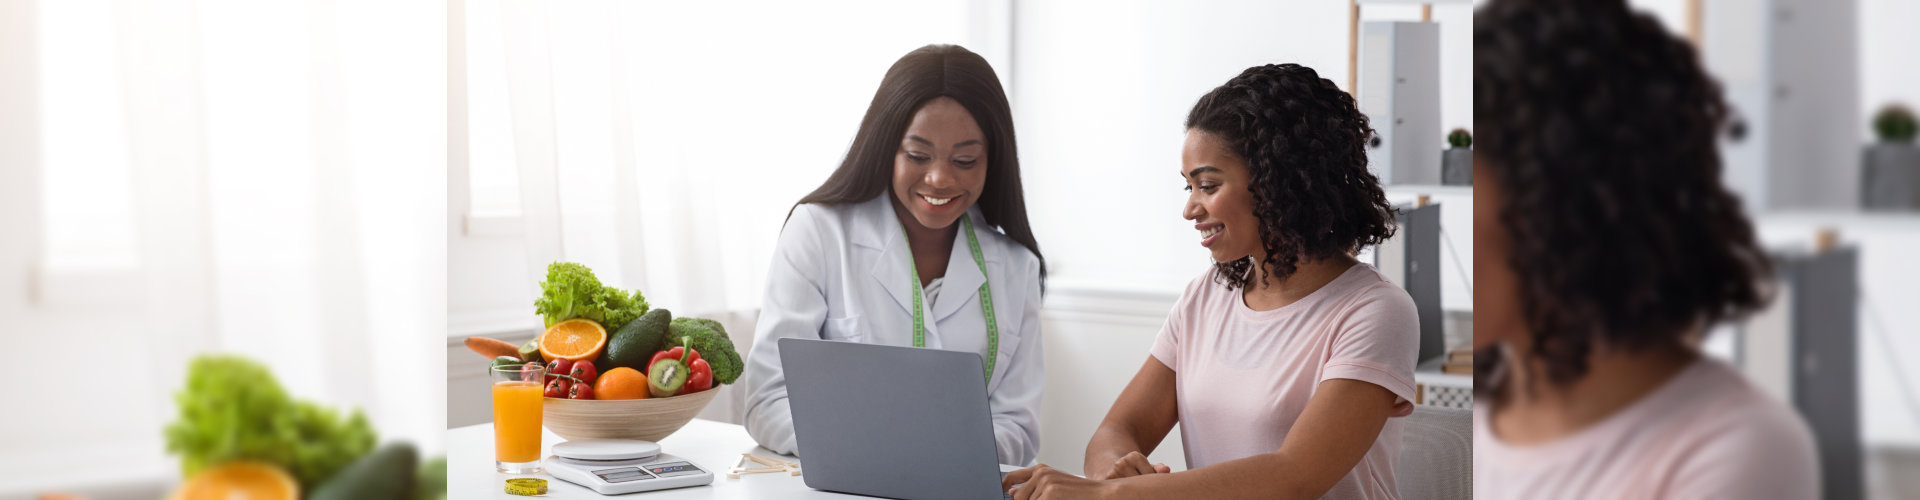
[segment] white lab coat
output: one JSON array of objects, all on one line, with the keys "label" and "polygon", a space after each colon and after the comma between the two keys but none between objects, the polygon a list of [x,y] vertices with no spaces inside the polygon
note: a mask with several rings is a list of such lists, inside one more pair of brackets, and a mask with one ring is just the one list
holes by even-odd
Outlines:
[{"label": "white lab coat", "polygon": [[[797,448],[777,340],[788,337],[837,340],[901,346],[912,346],[911,278],[907,268],[910,251],[887,193],[867,202],[838,206],[800,205],[793,211],[780,236],[767,279],[767,289],[744,374],[747,394],[746,429],[762,446],[780,453],[795,453]],[[964,233],[956,236],[940,293],[926,304],[925,347],[986,354],[985,323],[976,289],[989,276],[999,334],[997,361],[987,389],[1000,462],[1028,466],[1038,456],[1038,414],[1044,382],[1039,317],[1041,294],[1038,257],[1016,242],[985,224],[978,207],[969,208],[988,272],[984,278],[973,259]]]}]

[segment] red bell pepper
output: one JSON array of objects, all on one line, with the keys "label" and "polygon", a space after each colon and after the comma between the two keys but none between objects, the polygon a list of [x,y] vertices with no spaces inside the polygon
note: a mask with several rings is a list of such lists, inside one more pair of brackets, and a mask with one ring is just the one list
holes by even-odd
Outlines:
[{"label": "red bell pepper", "polygon": [[690,365],[690,375],[680,394],[690,394],[700,392],[711,388],[713,383],[712,369],[706,360],[696,358]]},{"label": "red bell pepper", "polygon": [[698,351],[690,347],[691,337],[682,337],[683,345],[658,352],[649,360],[647,373],[654,374],[654,366],[664,360],[678,361],[687,367],[687,377],[685,383],[678,388],[662,387],[673,393],[669,395],[692,394],[712,388],[713,382],[711,365],[699,355]]},{"label": "red bell pepper", "polygon": [[[684,353],[687,351],[692,351],[692,349],[683,345],[684,346],[675,346],[669,349],[660,351],[653,355],[646,367],[645,373],[652,373],[653,365],[664,359],[676,359],[687,358],[682,362],[690,364],[694,361],[702,360],[697,351],[695,351],[689,357]],[[690,343],[690,337],[683,337],[683,343]]]}]

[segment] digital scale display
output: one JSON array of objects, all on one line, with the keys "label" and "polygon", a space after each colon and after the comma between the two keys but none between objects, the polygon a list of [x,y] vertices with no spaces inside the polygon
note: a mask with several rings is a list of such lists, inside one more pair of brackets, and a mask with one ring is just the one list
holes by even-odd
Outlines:
[{"label": "digital scale display", "polygon": [[591,472],[607,483],[620,483],[661,478],[696,475],[703,474],[703,471],[689,462],[682,461],[633,467],[621,467],[595,470]]}]

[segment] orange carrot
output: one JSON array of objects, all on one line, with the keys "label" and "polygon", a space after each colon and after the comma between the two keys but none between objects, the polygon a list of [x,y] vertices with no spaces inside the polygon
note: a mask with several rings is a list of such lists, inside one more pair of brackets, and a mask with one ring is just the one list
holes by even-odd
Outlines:
[{"label": "orange carrot", "polygon": [[500,356],[507,356],[518,357],[519,351],[517,346],[500,340],[482,337],[468,337],[465,341],[467,347],[477,353],[489,359],[493,359]]}]

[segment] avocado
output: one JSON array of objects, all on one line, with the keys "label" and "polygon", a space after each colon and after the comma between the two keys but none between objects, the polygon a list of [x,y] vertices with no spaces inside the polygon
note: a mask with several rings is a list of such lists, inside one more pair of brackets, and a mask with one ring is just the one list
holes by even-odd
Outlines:
[{"label": "avocado", "polygon": [[418,452],[413,444],[406,442],[390,443],[359,459],[326,480],[306,497],[312,500],[414,500],[417,475]]},{"label": "avocado", "polygon": [[603,353],[594,364],[599,373],[606,373],[615,367],[627,367],[645,373],[647,363],[654,353],[658,352],[669,331],[669,325],[673,319],[670,312],[664,308],[655,308],[640,317],[630,322],[611,336]]}]

